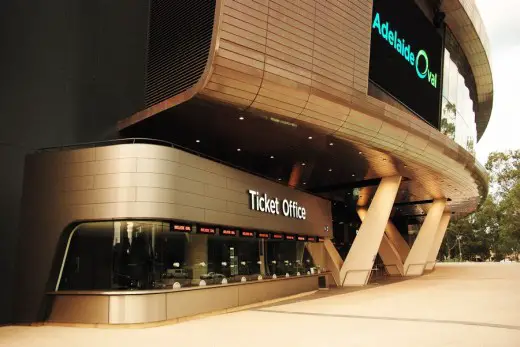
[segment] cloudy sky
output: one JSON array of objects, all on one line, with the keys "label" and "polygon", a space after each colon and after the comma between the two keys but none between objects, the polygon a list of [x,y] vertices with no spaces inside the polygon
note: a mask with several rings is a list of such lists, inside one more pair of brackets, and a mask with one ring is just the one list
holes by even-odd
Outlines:
[{"label": "cloudy sky", "polygon": [[490,122],[484,135],[477,146],[477,157],[481,163],[485,164],[489,153],[493,151],[500,151],[508,149],[520,149],[520,117],[519,113],[520,97],[520,71],[519,67],[520,55],[520,0],[475,0],[478,6],[489,36],[491,45],[491,57],[494,87],[494,105]]}]

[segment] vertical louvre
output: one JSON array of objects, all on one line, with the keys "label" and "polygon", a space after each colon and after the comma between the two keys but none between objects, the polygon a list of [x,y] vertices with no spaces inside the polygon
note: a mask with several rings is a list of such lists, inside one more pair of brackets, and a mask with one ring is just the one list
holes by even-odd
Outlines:
[{"label": "vertical louvre", "polygon": [[203,73],[208,57],[211,43],[215,8],[215,0],[151,0],[150,15],[150,24],[148,54],[146,77],[145,99],[146,107],[149,107],[185,91],[197,83]]}]

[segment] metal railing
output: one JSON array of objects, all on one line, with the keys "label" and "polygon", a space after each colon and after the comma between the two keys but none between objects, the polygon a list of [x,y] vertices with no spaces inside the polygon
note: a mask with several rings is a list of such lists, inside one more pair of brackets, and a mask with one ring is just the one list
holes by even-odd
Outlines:
[{"label": "metal railing", "polygon": [[[149,138],[141,138],[137,137],[135,138],[129,138],[106,140],[65,145],[49,147],[38,149],[33,152],[34,153],[59,152],[60,151],[84,149],[119,145],[130,144],[146,144],[162,146],[180,150],[187,153],[216,162],[235,169],[272,181],[277,183],[281,183],[274,178],[263,175],[243,167],[197,151],[168,141]],[[295,187],[292,189],[304,192],[301,188]]]},{"label": "metal railing", "polygon": [[365,285],[370,279],[370,277],[372,273],[373,269],[372,268],[370,269],[357,269],[347,270],[345,273],[345,275],[342,281],[342,286],[344,286],[344,284],[347,278],[349,273],[358,272],[367,272],[367,275],[365,279]]}]

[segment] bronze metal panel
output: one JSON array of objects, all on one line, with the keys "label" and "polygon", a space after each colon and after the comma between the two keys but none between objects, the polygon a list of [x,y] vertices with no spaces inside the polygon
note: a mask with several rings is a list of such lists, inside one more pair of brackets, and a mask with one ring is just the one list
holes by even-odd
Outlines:
[{"label": "bronze metal panel", "polygon": [[[269,114],[276,114],[290,121],[320,129],[324,133],[333,135],[340,141],[359,143],[360,148],[373,148],[385,155],[390,152],[395,160],[407,163],[412,170],[395,167],[396,173],[408,177],[411,171],[422,174],[411,175],[434,196],[440,192],[452,196],[457,196],[452,186],[460,190],[469,188],[465,196],[449,205],[467,211],[474,211],[479,196],[486,195],[487,176],[475,159],[466,157],[464,149],[412,115],[367,95],[372,2],[367,0],[327,1],[287,1],[275,0],[259,2],[250,0],[234,1],[221,0],[216,15],[221,21],[215,21],[214,58],[205,83],[199,84],[195,93],[210,101],[234,105],[240,110],[252,109]],[[473,1],[450,0],[443,2],[442,8],[447,14],[446,22],[467,54],[478,86],[479,102],[477,117],[479,137],[485,128],[491,107],[492,95],[492,84],[487,55],[487,39]],[[444,177],[446,183],[439,186],[429,177]],[[122,122],[121,129],[131,123]],[[471,54],[475,49],[483,54]],[[155,113],[146,111],[146,116]]]},{"label": "bronze metal panel", "polygon": [[[49,278],[59,239],[67,226],[82,221],[108,220],[129,218],[138,219],[173,219],[293,233],[300,233],[330,237],[332,221],[329,201],[290,188],[194,155],[172,148],[155,145],[127,144],[95,148],[95,152],[78,149],[36,153],[27,157],[20,233],[18,293],[17,304],[18,319],[24,321],[34,321],[42,318],[44,307],[44,294],[56,285],[57,276]],[[307,209],[307,220],[299,220],[267,214],[250,210],[248,188],[273,197],[295,200]],[[120,322],[135,319],[124,315],[124,311],[114,311],[114,320]],[[79,159],[94,163],[88,166],[78,166]],[[106,170],[92,170],[100,165],[111,168],[108,174]],[[80,167],[86,168],[87,176],[81,176]],[[129,172],[128,162],[138,172]],[[119,310],[125,302],[116,301]],[[328,225],[329,231],[324,230]]]},{"label": "bronze metal panel", "polygon": [[100,295],[55,295],[53,299],[52,309],[47,321],[59,323],[74,323],[97,324],[109,324],[109,297]]},{"label": "bronze metal panel", "polygon": [[229,286],[215,287],[197,290],[190,290],[178,292],[173,292],[166,294],[167,316],[167,320],[178,318],[192,316],[205,313],[219,311],[239,306],[238,305],[239,290],[240,286]]},{"label": "bronze metal panel", "polygon": [[280,297],[288,296],[311,291],[318,289],[318,277],[314,276],[302,276],[304,277],[299,277],[275,281],[255,282],[254,284],[239,286],[238,305],[241,306],[274,299]]},{"label": "bronze metal panel", "polygon": [[124,324],[145,323],[162,321],[166,320],[166,294],[163,293],[159,294],[137,295],[123,295],[109,296],[109,324]]},{"label": "bronze metal panel", "polygon": [[477,141],[481,138],[487,127],[491,114],[494,93],[491,66],[491,59],[489,41],[483,22],[474,0],[444,0],[441,4],[441,10],[446,13],[445,21],[463,50],[471,68],[475,81],[477,92],[478,105],[476,109],[477,137]]}]

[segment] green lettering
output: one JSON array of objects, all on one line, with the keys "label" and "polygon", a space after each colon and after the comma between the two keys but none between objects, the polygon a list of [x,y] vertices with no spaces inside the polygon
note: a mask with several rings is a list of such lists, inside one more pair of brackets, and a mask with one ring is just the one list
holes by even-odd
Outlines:
[{"label": "green lettering", "polygon": [[377,28],[380,35],[381,33],[381,26],[380,17],[379,13],[376,13],[376,16],[375,16],[372,28]]}]

